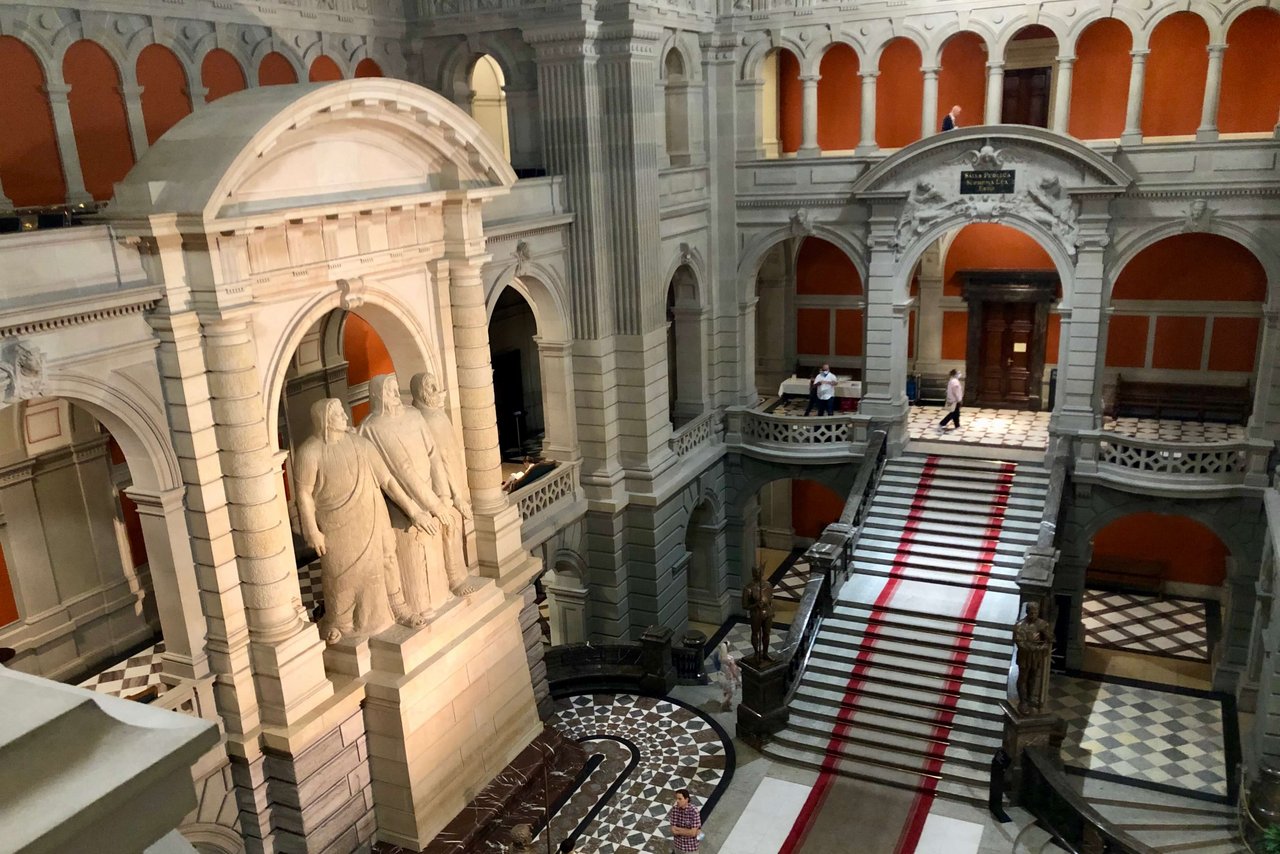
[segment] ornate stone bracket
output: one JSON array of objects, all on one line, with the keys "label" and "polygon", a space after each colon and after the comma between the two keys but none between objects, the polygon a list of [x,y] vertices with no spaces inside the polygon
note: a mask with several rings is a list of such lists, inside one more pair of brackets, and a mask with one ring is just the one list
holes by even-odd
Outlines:
[{"label": "ornate stone bracket", "polygon": [[6,405],[43,396],[46,381],[45,354],[38,348],[26,345],[19,340],[11,338],[5,340],[0,347],[0,402]]}]

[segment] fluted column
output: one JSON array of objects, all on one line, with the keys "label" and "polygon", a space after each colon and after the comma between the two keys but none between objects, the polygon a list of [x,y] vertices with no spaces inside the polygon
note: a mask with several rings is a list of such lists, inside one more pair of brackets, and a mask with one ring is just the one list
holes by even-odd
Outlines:
[{"label": "fluted column", "polygon": [[1121,139],[1123,144],[1137,144],[1142,142],[1142,130],[1141,126],[1145,83],[1145,63],[1150,50],[1133,50],[1131,54],[1132,61],[1125,124]]},{"label": "fluted column", "polygon": [[51,82],[46,86],[56,133],[59,153],[66,189],[66,200],[69,205],[93,202],[92,196],[86,191],[68,100],[70,85]]},{"label": "fluted column", "polygon": [[939,132],[937,113],[938,113],[938,77],[940,68],[936,66],[922,67],[923,79],[923,90],[921,124],[921,138],[926,138]]},{"label": "fluted column", "polygon": [[860,140],[855,153],[862,154],[874,152],[878,148],[876,140],[876,99],[878,71],[858,72],[861,79],[861,107]]},{"label": "fluted column", "polygon": [[1220,101],[1223,60],[1227,44],[1211,44],[1207,46],[1208,54],[1208,64],[1202,108],[1201,122],[1196,132],[1196,141],[1216,141],[1219,136],[1217,120]]},{"label": "fluted column", "polygon": [[820,150],[817,139],[818,121],[818,83],[821,77],[816,74],[800,75],[800,80],[802,84],[802,131],[801,142],[797,155],[801,157],[814,157],[820,155]]},{"label": "fluted column", "polygon": [[128,84],[118,88],[126,106],[127,121],[135,163],[149,149],[149,143],[141,99],[143,87],[136,84]]},{"label": "fluted column", "polygon": [[987,86],[984,123],[990,125],[1000,124],[1002,120],[1003,89],[1004,83],[1004,62],[992,61],[987,63]]},{"label": "fluted column", "polygon": [[1054,114],[1052,125],[1052,130],[1060,134],[1068,134],[1071,98],[1072,94],[1073,67],[1076,57],[1072,55],[1063,55],[1056,58]]}]

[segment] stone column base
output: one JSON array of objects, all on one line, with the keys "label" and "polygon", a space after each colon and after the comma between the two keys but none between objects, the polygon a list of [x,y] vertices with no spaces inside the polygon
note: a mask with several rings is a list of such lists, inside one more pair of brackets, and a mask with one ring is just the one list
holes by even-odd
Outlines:
[{"label": "stone column base", "polygon": [[368,731],[373,793],[380,840],[416,850],[424,849],[541,731],[520,624],[521,597],[508,598],[488,579],[477,592],[451,603],[433,622],[417,630],[396,626],[369,640],[373,667],[367,675],[365,717]]},{"label": "stone column base", "polygon": [[1043,748],[1061,767],[1060,750],[1066,731],[1066,722],[1055,715],[1041,713],[1022,715],[1007,701],[1000,701],[1004,720],[1003,749],[1010,759],[1010,764],[1005,773],[1005,789],[1011,805],[1019,806],[1024,765],[1023,751],[1028,745]]}]

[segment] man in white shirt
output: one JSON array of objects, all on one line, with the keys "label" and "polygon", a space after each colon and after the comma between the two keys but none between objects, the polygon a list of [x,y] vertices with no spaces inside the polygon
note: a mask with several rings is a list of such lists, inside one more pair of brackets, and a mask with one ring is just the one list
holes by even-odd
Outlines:
[{"label": "man in white shirt", "polygon": [[945,429],[949,420],[953,421],[956,428],[960,428],[960,408],[964,393],[962,382],[957,370],[952,369],[950,373],[946,391],[946,399],[945,406],[947,413],[939,424],[939,429]]},{"label": "man in white shirt", "polygon": [[818,416],[834,414],[836,376],[830,372],[828,364],[823,364],[821,370],[815,377],[813,381],[816,391],[818,402]]}]

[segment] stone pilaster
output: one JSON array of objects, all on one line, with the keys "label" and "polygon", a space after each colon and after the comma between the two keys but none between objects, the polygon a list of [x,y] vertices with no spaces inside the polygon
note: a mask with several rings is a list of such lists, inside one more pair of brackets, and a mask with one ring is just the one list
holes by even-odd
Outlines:
[{"label": "stone pilaster", "polygon": [[1069,303],[1070,313],[1069,320],[1064,316],[1062,336],[1068,344],[1059,359],[1057,397],[1050,425],[1055,433],[1069,433],[1095,429],[1099,421],[1102,373],[1100,363],[1105,344],[1105,331],[1103,323],[1104,251],[1110,240],[1108,233],[1107,199],[1088,199],[1083,201],[1079,235],[1076,242],[1077,253]]},{"label": "stone pilaster", "polygon": [[1121,137],[1121,143],[1128,145],[1142,143],[1142,119],[1145,84],[1145,67],[1149,50],[1132,50],[1131,55],[1131,70],[1127,103],[1125,124]]},{"label": "stone pilaster", "polygon": [[1071,93],[1074,63],[1077,58],[1073,55],[1061,55],[1056,58],[1055,81],[1054,79],[1055,95],[1052,125],[1052,130],[1063,135],[1068,134],[1070,115]]},{"label": "stone pilaster", "polygon": [[861,107],[860,140],[855,153],[864,154],[875,152],[878,148],[876,140],[876,101],[878,70],[858,72],[861,79]]},{"label": "stone pilaster", "polygon": [[149,142],[141,98],[144,88],[134,83],[119,87],[126,108],[127,122],[134,155],[135,162],[140,159],[149,147]]},{"label": "stone pilaster", "polygon": [[938,112],[938,76],[941,69],[937,66],[927,66],[922,68],[923,82],[922,114],[921,121],[921,139],[934,135],[939,132],[937,116]]},{"label": "stone pilaster", "polygon": [[1196,141],[1209,142],[1215,141],[1219,138],[1218,123],[1218,113],[1220,101],[1224,53],[1227,48],[1227,44],[1210,44],[1207,48],[1209,58],[1200,124],[1196,132]]},{"label": "stone pilaster", "polygon": [[1002,120],[1004,63],[997,61],[988,61],[987,66],[987,86],[984,115],[984,123],[990,125],[1000,124]]},{"label": "stone pilaster", "polygon": [[71,117],[68,98],[70,86],[61,82],[56,82],[51,79],[46,86],[56,133],[60,160],[66,187],[66,198],[69,205],[93,203],[93,199],[86,189]]},{"label": "stone pilaster", "polygon": [[817,140],[818,128],[818,84],[820,80],[820,75],[814,74],[801,74],[800,79],[802,86],[802,133],[800,146],[797,152],[798,157],[815,157],[820,155],[821,151]]},{"label": "stone pilaster", "polygon": [[867,325],[862,399],[859,410],[886,424],[891,447],[896,449],[904,442],[908,403],[905,392],[907,368],[907,328],[910,303],[903,271],[895,254],[893,234],[897,204],[873,201],[869,244],[871,248],[867,285]]}]

